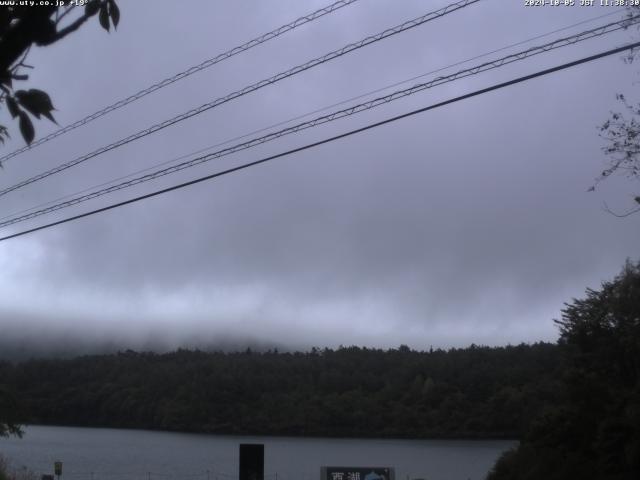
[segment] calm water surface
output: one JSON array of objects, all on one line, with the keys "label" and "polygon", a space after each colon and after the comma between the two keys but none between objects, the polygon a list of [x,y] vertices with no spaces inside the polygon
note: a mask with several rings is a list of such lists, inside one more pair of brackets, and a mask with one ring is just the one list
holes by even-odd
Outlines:
[{"label": "calm water surface", "polygon": [[23,439],[0,439],[0,453],[11,460],[13,468],[26,467],[38,473],[53,473],[53,461],[63,461],[63,480],[230,480],[238,476],[238,443],[263,443],[265,447],[265,480],[319,480],[320,466],[388,466],[396,468],[396,480],[419,478],[427,480],[478,480],[483,479],[499,455],[517,442],[509,441],[330,439],[310,438],[225,436],[127,430],[61,427],[29,426]]}]

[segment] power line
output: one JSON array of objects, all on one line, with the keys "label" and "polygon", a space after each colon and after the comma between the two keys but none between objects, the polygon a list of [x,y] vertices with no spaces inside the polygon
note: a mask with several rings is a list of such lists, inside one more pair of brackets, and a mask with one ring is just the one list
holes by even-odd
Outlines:
[{"label": "power line", "polygon": [[9,159],[75,129],[142,98],[147,95],[234,56],[278,37],[297,28],[351,4],[359,0],[339,0],[332,4],[301,17],[289,23],[220,54],[186,70],[180,72],[148,87],[124,99],[118,101],[75,122],[57,130],[46,136],[1,157],[0,164]]},{"label": "power line", "polygon": [[[7,215],[0,217],[0,222],[6,219],[50,205],[97,188],[103,187],[151,170],[213,149],[272,129],[345,104],[352,101],[358,100],[389,89],[469,62],[478,59],[521,45],[597,20],[624,12],[624,8],[594,17],[517,42],[452,64],[397,82],[367,92],[315,110],[270,125],[182,155],[107,181],[39,204],[35,206],[17,211]],[[628,16],[625,20],[629,20]]]},{"label": "power line", "polygon": [[187,119],[235,99],[327,62],[361,48],[423,24],[478,2],[481,0],[461,0],[438,10],[426,14],[353,43],[285,71],[224,96],[143,130],[63,164],[13,185],[0,190],[0,196],[58,173],[88,160],[99,155],[163,129],[174,124]]},{"label": "power line", "polygon": [[457,102],[549,74],[629,50],[640,46],[640,41],[616,48],[597,54],[523,76],[469,93],[427,106],[331,137],[283,152],[189,181],[97,209],[6,236],[0,238],[0,242],[93,215],[156,196],[219,177],[296,153],[357,134],[374,128]]},{"label": "power line", "polygon": [[219,158],[295,133],[365,111],[436,86],[487,71],[562,47],[614,32],[640,20],[640,15],[626,20],[607,24],[538,46],[469,68],[462,70],[447,76],[438,77],[430,81],[349,107],[257,138],[153,172],[130,180],[61,202],[45,208],[0,222],[0,228],[25,221],[97,198],[114,192],[150,181]]},{"label": "power line", "polygon": [[[0,223],[0,227],[6,226],[35,218],[39,216],[87,201],[119,190],[137,185],[218,158],[279,138],[283,136],[361,112],[438,85],[496,68],[542,53],[571,44],[618,30],[623,27],[618,24],[624,22],[615,22],[567,37],[489,62],[443,77],[403,90],[357,105],[269,134],[189,161],[100,190],[21,216]],[[640,16],[632,18],[632,22],[636,22]]]}]

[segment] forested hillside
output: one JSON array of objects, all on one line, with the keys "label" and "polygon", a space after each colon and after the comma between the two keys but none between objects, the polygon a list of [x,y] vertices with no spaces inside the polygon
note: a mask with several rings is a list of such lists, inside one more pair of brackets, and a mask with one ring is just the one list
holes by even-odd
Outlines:
[{"label": "forested hillside", "polygon": [[587,290],[586,298],[573,300],[563,311],[562,319],[558,321],[561,335],[559,342],[565,358],[559,381],[560,401],[551,403],[531,424],[518,448],[506,454],[498,461],[489,480],[559,480],[574,479],[607,480],[636,480],[640,478],[640,262],[634,263],[628,262],[622,272],[612,282],[605,282],[600,290]]},{"label": "forested hillside", "polygon": [[534,417],[549,403],[558,401],[557,379],[561,361],[560,348],[556,345],[540,343],[496,348],[471,346],[465,349],[413,351],[406,347],[384,351],[357,347],[317,350],[305,353],[252,352],[232,353],[211,353],[183,350],[161,355],[128,351],[114,355],[84,356],[69,360],[34,360],[16,364],[0,363],[0,381],[21,401],[23,422],[47,424],[120,427],[225,433],[297,435],[425,437],[520,437]]}]

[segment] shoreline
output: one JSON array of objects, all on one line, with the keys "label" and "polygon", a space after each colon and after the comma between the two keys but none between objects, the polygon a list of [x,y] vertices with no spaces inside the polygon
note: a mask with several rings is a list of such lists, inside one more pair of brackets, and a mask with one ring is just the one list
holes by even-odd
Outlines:
[{"label": "shoreline", "polygon": [[21,425],[23,429],[34,427],[69,428],[108,430],[158,433],[195,435],[221,437],[232,437],[253,438],[257,437],[290,439],[345,440],[365,440],[416,441],[475,441],[479,442],[496,441],[503,441],[520,442],[521,438],[505,435],[488,435],[484,436],[476,435],[459,436],[453,435],[427,436],[418,437],[412,436],[392,436],[332,435],[277,433],[245,433],[178,430],[108,426],[52,424],[37,423],[29,424],[25,423]]}]

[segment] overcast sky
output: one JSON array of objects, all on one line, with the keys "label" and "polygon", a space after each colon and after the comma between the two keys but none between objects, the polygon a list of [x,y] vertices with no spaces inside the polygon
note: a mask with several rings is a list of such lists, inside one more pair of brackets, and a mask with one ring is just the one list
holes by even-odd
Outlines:
[{"label": "overcast sky", "polygon": [[[616,275],[627,258],[639,258],[640,216],[619,219],[603,211],[603,202],[622,212],[640,185],[624,178],[613,178],[586,192],[606,163],[597,129],[617,107],[616,92],[637,99],[638,65],[626,65],[618,55],[457,103],[224,177],[61,226],[0,243],[0,329],[6,338],[72,335],[142,344],[151,337],[171,345],[204,344],[231,337],[303,348],[344,344],[390,347],[403,343],[418,349],[476,344],[499,345],[557,339],[553,322],[566,302]],[[0,198],[2,217],[386,86],[618,9],[611,7],[524,7],[524,0],[484,0],[476,4],[255,92]],[[107,34],[94,20],[57,45],[32,51],[27,62],[35,66],[27,86],[49,91],[59,125],[66,125],[140,89],[330,3],[326,0],[119,1],[122,20],[117,32]],[[7,162],[0,174],[0,186],[8,186],[166,119],[371,34],[449,4],[448,0],[363,0],[197,74]],[[1,231],[5,235],[298,146],[445,99],[629,42],[638,32],[631,30],[588,41],[433,89],[353,117],[308,131]],[[445,74],[621,18],[621,12],[439,73]],[[3,108],[1,122],[12,126],[12,140],[1,149],[5,154],[23,145],[19,134]],[[45,120],[36,123],[37,137],[56,129]]]}]

